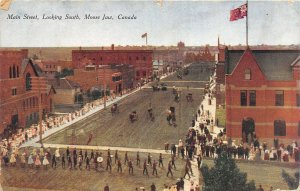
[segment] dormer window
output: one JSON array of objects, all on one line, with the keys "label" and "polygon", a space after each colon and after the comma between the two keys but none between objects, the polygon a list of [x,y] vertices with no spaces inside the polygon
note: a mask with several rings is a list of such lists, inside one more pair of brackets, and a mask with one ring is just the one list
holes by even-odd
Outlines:
[{"label": "dormer window", "polygon": [[246,69],[244,75],[244,79],[247,80],[251,80],[251,70],[250,69]]}]

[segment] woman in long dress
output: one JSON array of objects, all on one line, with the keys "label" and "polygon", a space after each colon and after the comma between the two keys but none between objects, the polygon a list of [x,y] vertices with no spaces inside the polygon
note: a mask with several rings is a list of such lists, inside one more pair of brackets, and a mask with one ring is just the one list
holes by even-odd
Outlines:
[{"label": "woman in long dress", "polygon": [[59,160],[60,156],[59,148],[57,148],[55,152],[56,161],[57,160]]},{"label": "woman in long dress", "polygon": [[21,167],[24,168],[26,163],[25,153],[23,153],[20,158],[21,163]]},{"label": "woman in long dress", "polygon": [[47,153],[46,153],[43,160],[43,165],[45,168],[46,170],[48,166],[49,164],[49,160],[48,162],[47,155],[48,157]]},{"label": "woman in long dress", "polygon": [[35,160],[35,164],[36,168],[39,168],[41,165],[40,157],[41,156],[37,155]]},{"label": "woman in long dress", "polygon": [[28,158],[28,165],[32,168],[34,163],[33,158],[33,157],[32,153],[31,153]]},{"label": "woman in long dress", "polygon": [[10,162],[11,166],[15,166],[16,164],[16,158],[14,153],[12,153],[10,158]]}]

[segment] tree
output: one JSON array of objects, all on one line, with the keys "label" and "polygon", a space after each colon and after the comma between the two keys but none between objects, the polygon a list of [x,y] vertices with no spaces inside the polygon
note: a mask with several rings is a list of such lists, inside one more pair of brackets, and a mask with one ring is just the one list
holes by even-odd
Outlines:
[{"label": "tree", "polygon": [[204,165],[201,169],[204,181],[203,191],[255,191],[256,189],[255,184],[253,180],[248,183],[247,182],[247,174],[240,171],[236,165],[235,160],[230,157],[228,157],[226,152],[222,152],[220,156],[214,160],[214,162],[215,166],[210,169],[209,169],[207,165]]},{"label": "tree", "polygon": [[99,99],[101,96],[101,92],[99,90],[95,89],[96,90],[93,90],[91,94],[94,100]]},{"label": "tree", "polygon": [[284,170],[282,170],[282,176],[285,181],[288,185],[289,189],[297,189],[297,188],[299,185],[299,172],[297,172],[294,174],[295,178],[291,176]]}]

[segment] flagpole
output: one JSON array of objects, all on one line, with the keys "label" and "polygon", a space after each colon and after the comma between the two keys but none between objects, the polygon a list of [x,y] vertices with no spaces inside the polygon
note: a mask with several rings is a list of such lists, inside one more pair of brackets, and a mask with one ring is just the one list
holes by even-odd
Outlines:
[{"label": "flagpole", "polygon": [[246,45],[248,48],[248,17],[249,13],[248,0],[246,0],[247,11],[246,20]]},{"label": "flagpole", "polygon": [[147,34],[146,36],[146,47],[147,45]]}]

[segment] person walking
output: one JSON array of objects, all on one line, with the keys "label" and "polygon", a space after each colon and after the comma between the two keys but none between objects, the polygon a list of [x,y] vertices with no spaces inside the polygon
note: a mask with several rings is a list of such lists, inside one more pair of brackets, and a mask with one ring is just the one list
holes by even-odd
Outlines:
[{"label": "person walking", "polygon": [[145,159],[143,166],[143,176],[145,173],[148,177],[149,176],[148,173],[147,165],[148,165]]},{"label": "person walking", "polygon": [[132,174],[133,176],[133,165],[131,160],[129,160],[128,163],[129,170],[129,174]]},{"label": "person walking", "polygon": [[67,155],[68,167],[70,169],[72,169],[72,160],[70,155],[71,154]]},{"label": "person walking", "polygon": [[32,153],[31,153],[28,158],[28,163],[27,161],[28,166],[32,168],[34,163],[33,158],[33,157]]},{"label": "person walking", "polygon": [[79,169],[82,170],[81,166],[82,168],[83,158],[82,154],[79,154],[78,159]]},{"label": "person walking", "polygon": [[52,167],[52,168],[56,169],[57,164],[56,159],[57,158],[56,155],[53,155],[52,158],[52,165],[51,163]]},{"label": "person walking", "polygon": [[128,152],[126,150],[124,158],[125,159],[124,164],[126,165],[128,161]]},{"label": "person walking", "polygon": [[168,164],[168,167],[167,178],[170,173],[173,178],[172,167],[171,160]]},{"label": "person walking", "polygon": [[62,161],[62,168],[65,169],[65,155],[63,154],[61,159]]},{"label": "person walking", "polygon": [[185,173],[183,177],[185,178],[186,175],[188,175],[190,179],[189,169],[188,165],[185,165]]},{"label": "person walking", "polygon": [[118,158],[119,160],[118,151],[119,150],[116,150],[115,153],[115,164],[119,161]]},{"label": "person walking", "polygon": [[148,164],[152,165],[151,156],[149,152],[148,155]]},{"label": "person walking", "polygon": [[136,156],[137,165],[140,166],[140,158],[139,151],[137,151],[137,158]]},{"label": "person walking", "polygon": [[47,158],[47,153],[46,153],[43,160],[43,165],[46,170],[47,170],[49,163],[48,159]]},{"label": "person walking", "polygon": [[41,166],[40,156],[38,155],[37,154],[35,161],[35,167],[38,168]]},{"label": "person walking", "polygon": [[163,166],[163,160],[162,153],[160,153],[159,158],[159,168],[161,164],[162,168]]},{"label": "person walking", "polygon": [[90,170],[90,160],[88,156],[87,155],[86,162],[86,169]]},{"label": "person walking", "polygon": [[154,183],[152,183],[150,187],[151,189],[151,191],[156,191],[156,187]]},{"label": "person walking", "polygon": [[112,168],[111,164],[111,160],[109,156],[107,156],[106,165],[106,170],[108,170],[109,169],[111,173]]},{"label": "person walking", "polygon": [[174,168],[176,171],[175,158],[175,154],[173,154],[171,158],[171,164]]},{"label": "person walking", "polygon": [[155,172],[156,176],[158,176],[157,169],[157,162],[154,160],[152,167],[153,169],[152,175],[154,175]]},{"label": "person walking", "polygon": [[120,159],[118,159],[117,164],[118,168],[117,171],[122,173],[122,164]]}]

